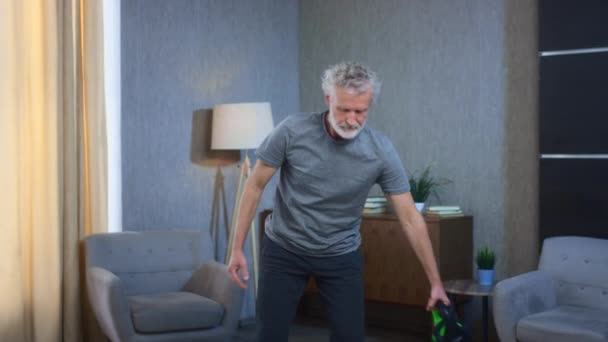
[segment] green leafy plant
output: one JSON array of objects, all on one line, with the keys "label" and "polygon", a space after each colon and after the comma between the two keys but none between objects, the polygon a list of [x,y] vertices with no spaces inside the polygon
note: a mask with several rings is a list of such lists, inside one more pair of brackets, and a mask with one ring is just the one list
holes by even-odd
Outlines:
[{"label": "green leafy plant", "polygon": [[476,264],[477,262],[478,269],[486,270],[490,270],[494,269],[495,263],[495,253],[488,247],[486,246],[479,249],[476,256]]},{"label": "green leafy plant", "polygon": [[431,173],[432,165],[429,165],[421,172],[419,176],[415,173],[410,175],[409,182],[410,188],[410,192],[415,202],[421,203],[425,202],[431,194],[437,195],[436,191],[440,187],[450,182],[449,180],[435,178]]}]

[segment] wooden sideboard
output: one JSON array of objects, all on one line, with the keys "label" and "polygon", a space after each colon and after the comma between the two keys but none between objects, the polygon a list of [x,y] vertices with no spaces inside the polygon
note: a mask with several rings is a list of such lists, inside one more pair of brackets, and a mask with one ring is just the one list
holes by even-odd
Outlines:
[{"label": "wooden sideboard", "polygon": [[[364,258],[364,282],[367,317],[368,323],[380,322],[384,326],[400,325],[399,328],[403,328],[404,321],[400,308],[407,308],[410,312],[405,316],[417,316],[426,305],[430,291],[430,285],[423,269],[400,226],[397,217],[392,214],[365,214],[360,227],[362,239],[360,250]],[[473,258],[473,220],[471,216],[442,218],[424,215],[436,260],[443,280],[472,278]],[[304,298],[302,304],[309,307],[304,311],[322,314],[318,308],[314,308],[316,301],[309,298]],[[304,297],[315,297],[317,291],[312,278]],[[264,220],[271,210],[265,210],[260,215],[260,233],[264,235]],[[419,326],[412,330],[425,330],[429,327],[420,327],[428,322],[426,318],[415,323]],[[400,317],[393,318],[386,315],[396,315]]]},{"label": "wooden sideboard", "polygon": [[[426,306],[430,290],[430,285],[423,269],[400,226],[396,216],[383,214],[364,216],[361,226],[362,243],[360,249],[364,257],[364,283],[366,300],[418,306]],[[468,216],[463,217],[441,218],[424,216],[442,280],[471,278],[473,261],[472,228],[472,217]]]}]

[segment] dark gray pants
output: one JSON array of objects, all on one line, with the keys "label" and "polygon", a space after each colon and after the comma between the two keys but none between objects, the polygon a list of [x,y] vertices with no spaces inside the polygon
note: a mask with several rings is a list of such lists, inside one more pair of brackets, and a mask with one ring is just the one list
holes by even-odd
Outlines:
[{"label": "dark gray pants", "polygon": [[312,257],[299,255],[284,249],[265,236],[262,246],[261,259],[261,272],[259,283],[257,302],[257,342],[288,342],[289,325],[293,321],[298,303],[310,275],[314,275],[320,292],[321,298],[326,306],[331,330],[331,342],[364,342],[365,327],[364,310],[364,293],[362,279],[362,255],[357,251],[333,257]]}]

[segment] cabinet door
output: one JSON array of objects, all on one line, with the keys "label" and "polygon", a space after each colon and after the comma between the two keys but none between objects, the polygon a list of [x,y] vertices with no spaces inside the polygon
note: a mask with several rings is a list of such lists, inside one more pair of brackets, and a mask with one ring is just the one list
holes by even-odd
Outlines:
[{"label": "cabinet door", "polygon": [[424,271],[399,225],[397,220],[364,217],[361,227],[362,242],[361,249],[364,259],[364,283],[366,300],[371,300],[401,304],[426,306],[429,293],[429,288]]}]

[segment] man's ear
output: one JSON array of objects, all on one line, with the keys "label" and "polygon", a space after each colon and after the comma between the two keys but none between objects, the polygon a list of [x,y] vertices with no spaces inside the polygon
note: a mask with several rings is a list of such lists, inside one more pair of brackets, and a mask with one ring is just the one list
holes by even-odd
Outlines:
[{"label": "man's ear", "polygon": [[326,94],[325,93],[324,100],[325,98],[325,102],[329,109],[330,101],[330,96]]}]

